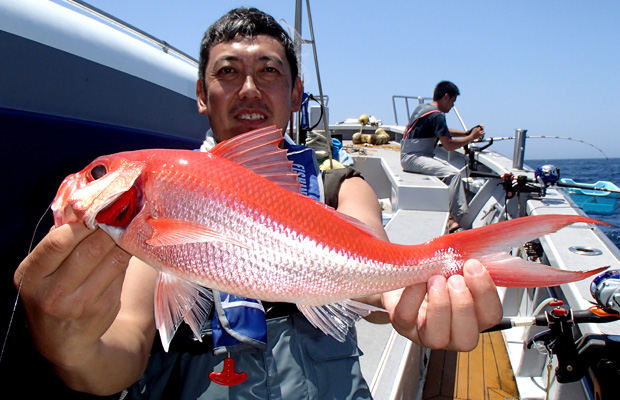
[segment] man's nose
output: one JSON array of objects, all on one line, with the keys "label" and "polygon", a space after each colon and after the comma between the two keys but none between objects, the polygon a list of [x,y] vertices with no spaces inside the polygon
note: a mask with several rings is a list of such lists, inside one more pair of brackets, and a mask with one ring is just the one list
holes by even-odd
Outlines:
[{"label": "man's nose", "polygon": [[245,80],[239,93],[240,98],[250,98],[257,99],[261,97],[261,93],[257,85],[253,76],[248,75]]}]

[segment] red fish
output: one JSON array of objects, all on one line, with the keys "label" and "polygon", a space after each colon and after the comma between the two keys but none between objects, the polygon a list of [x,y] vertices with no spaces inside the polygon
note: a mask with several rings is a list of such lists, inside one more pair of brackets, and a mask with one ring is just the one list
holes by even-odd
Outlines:
[{"label": "red fish", "polygon": [[178,150],[142,150],[99,157],[78,173],[64,179],[52,206],[56,225],[82,220],[89,228],[102,228],[124,249],[161,272],[155,299],[156,321],[166,349],[179,323],[186,320],[198,338],[210,306],[210,288],[238,295],[267,301],[295,303],[313,324],[339,340],[343,340],[348,328],[360,317],[378,309],[349,299],[385,292],[425,281],[434,274],[459,275],[466,260],[475,258],[483,262],[498,285],[516,287],[550,286],[583,279],[605,268],[582,272],[562,271],[509,256],[509,249],[576,222],[602,223],[586,217],[558,215],[521,218],[441,237],[420,245],[406,246],[380,240],[363,224],[299,193],[299,183],[284,150],[278,147],[283,134],[274,128],[266,128],[241,135],[217,145],[208,153]]}]

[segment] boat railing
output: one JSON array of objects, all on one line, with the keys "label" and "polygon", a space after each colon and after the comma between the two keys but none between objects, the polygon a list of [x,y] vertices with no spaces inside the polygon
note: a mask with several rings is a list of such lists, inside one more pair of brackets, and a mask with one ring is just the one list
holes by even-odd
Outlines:
[{"label": "boat railing", "polygon": [[411,111],[409,107],[409,101],[413,100],[417,100],[416,108],[418,104],[422,104],[428,101],[432,101],[432,98],[427,97],[415,96],[393,95],[392,100],[394,116],[396,125],[400,125],[398,119],[398,114],[396,104],[396,99],[402,99],[404,100],[407,118],[407,123],[411,114]]},{"label": "boat railing", "polygon": [[197,67],[199,62],[193,57],[169,44],[165,41],[157,38],[136,27],[133,26],[120,19],[81,0],[63,0],[66,2],[76,7],[86,13],[92,15],[121,30],[127,32],[156,47],[160,48],[165,53],[173,55]]},{"label": "boat railing", "polygon": [[[412,112],[409,106],[409,101],[417,101],[416,107],[421,104],[433,101],[432,97],[413,96],[401,95],[393,95],[392,100],[393,110],[395,122],[396,125],[400,125],[398,118],[397,103],[397,99],[402,99],[404,102],[406,113],[407,120],[403,125],[407,125]],[[453,106],[452,110],[453,109],[461,125],[464,130],[468,130],[466,125],[459,112],[456,106]]]}]

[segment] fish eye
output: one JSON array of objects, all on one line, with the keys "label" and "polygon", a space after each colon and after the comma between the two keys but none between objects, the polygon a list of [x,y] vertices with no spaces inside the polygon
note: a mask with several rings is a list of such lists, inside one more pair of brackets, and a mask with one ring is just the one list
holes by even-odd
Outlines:
[{"label": "fish eye", "polygon": [[104,165],[100,164],[92,168],[90,173],[94,180],[98,180],[99,179],[107,174],[107,169]]}]

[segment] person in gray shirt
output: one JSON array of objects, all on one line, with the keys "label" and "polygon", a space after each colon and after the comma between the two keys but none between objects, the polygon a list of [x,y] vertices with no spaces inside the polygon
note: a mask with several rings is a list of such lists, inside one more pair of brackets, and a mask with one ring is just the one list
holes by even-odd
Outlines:
[{"label": "person in gray shirt", "polygon": [[419,105],[412,114],[401,142],[401,165],[404,171],[436,176],[442,179],[450,188],[450,214],[449,231],[454,233],[459,227],[458,220],[460,216],[468,212],[468,206],[459,170],[446,161],[435,157],[435,149],[439,141],[448,152],[464,146],[471,142],[484,136],[484,125],[478,125],[468,131],[461,131],[448,128],[445,116],[453,107],[457,97],[460,93],[458,88],[454,83],[447,81],[442,81],[435,87],[432,103]]}]

